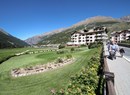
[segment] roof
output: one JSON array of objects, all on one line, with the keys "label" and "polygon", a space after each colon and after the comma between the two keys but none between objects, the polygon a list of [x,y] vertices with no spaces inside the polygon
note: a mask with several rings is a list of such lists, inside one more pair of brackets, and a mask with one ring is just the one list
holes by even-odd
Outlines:
[{"label": "roof", "polygon": [[75,31],[70,35],[76,34],[74,33],[85,34],[85,32],[83,31]]},{"label": "roof", "polygon": [[106,27],[94,27],[93,29],[87,30],[83,30],[75,31],[70,35],[76,34],[74,33],[85,34],[98,33],[104,31],[105,31]]},{"label": "roof", "polygon": [[123,30],[119,33],[125,32],[128,32],[130,30]]}]

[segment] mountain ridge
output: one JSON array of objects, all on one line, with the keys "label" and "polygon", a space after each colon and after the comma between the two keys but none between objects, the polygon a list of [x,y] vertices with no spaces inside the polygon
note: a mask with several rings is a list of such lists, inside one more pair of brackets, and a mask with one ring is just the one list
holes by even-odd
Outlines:
[{"label": "mountain ridge", "polygon": [[111,21],[115,22],[114,21],[120,22],[120,20],[118,19],[113,18],[109,16],[93,16],[95,17],[90,17],[86,19],[75,24],[72,26],[76,26],[86,24],[97,22],[102,22]]},{"label": "mountain ridge", "polygon": [[0,28],[0,48],[13,48],[20,47],[29,46],[27,43],[21,40],[20,39],[13,36],[5,31],[4,29]]},{"label": "mountain ridge", "polygon": [[24,41],[31,45],[33,44],[37,44],[41,39],[42,37],[47,36],[48,36],[59,33],[67,29],[65,28],[59,28],[61,29],[54,30],[50,32],[45,32],[47,33],[37,35],[29,38]]},{"label": "mountain ridge", "polygon": [[[113,18],[109,16],[93,16],[95,17],[91,17],[76,23],[77,24],[74,24],[71,26],[67,28],[64,29],[66,30],[61,30],[60,32],[54,33],[52,32],[54,31],[52,31],[47,34],[43,36],[42,34],[42,36],[38,35],[40,36],[35,36],[30,38],[27,40],[25,40],[26,42],[30,44],[31,42],[31,46],[33,44],[40,44],[38,43],[43,44],[49,44],[53,43],[51,44],[56,44],[56,40],[54,39],[60,40],[64,40],[60,38],[59,39],[57,35],[60,35],[58,36],[66,39],[69,39],[64,37],[66,34],[69,35],[74,31],[80,29],[86,28],[87,27],[88,29],[94,27],[92,26],[96,26],[106,24],[109,26],[107,27],[114,27],[116,30],[116,26],[110,26],[112,25],[116,25],[116,23],[122,23],[121,26],[123,23],[124,22],[129,22],[127,21],[128,19],[124,21],[124,19],[118,18]],[[55,42],[53,41],[50,40],[55,40]],[[112,29],[109,30],[112,31]],[[34,39],[34,43],[33,41]],[[57,42],[59,42],[58,40]],[[61,41],[60,43],[62,43]],[[30,40],[31,39],[33,40]]]},{"label": "mountain ridge", "polygon": [[130,22],[130,15],[126,15],[128,16],[124,16],[119,19],[125,22]]}]

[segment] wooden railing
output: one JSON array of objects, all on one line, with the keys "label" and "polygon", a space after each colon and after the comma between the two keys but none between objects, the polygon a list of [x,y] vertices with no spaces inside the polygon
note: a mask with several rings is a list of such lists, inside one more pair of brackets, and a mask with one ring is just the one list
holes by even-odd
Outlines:
[{"label": "wooden railing", "polygon": [[114,86],[114,76],[115,78],[114,73],[110,72],[107,64],[107,59],[106,61],[107,56],[105,56],[104,51],[103,49],[103,74],[104,78],[103,89],[104,93],[102,94],[107,95],[116,95],[115,89]]}]

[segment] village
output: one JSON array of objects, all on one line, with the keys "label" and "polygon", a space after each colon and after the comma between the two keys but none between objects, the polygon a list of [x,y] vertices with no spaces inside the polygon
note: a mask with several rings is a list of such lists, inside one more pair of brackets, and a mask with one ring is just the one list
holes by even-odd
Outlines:
[{"label": "village", "polygon": [[75,31],[75,32],[71,34],[71,42],[68,42],[67,45],[69,46],[73,45],[71,46],[86,45],[90,45],[88,44],[93,43],[97,41],[98,42],[99,40],[99,42],[101,41],[102,42],[110,40],[112,41],[116,41],[118,43],[125,41],[129,41],[130,39],[130,29],[126,30],[116,31],[112,32],[111,35],[108,36],[108,34],[107,27],[94,27],[93,29],[87,30],[83,29],[85,30]]}]

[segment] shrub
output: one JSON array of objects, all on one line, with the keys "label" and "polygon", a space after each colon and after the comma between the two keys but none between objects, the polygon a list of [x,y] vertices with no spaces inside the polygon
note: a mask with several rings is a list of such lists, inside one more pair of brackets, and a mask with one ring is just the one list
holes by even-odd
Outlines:
[{"label": "shrub", "polygon": [[68,58],[66,59],[69,59],[73,57],[71,56],[73,55],[69,54],[65,56]]},{"label": "shrub", "polygon": [[82,44],[81,47],[86,47],[86,45]]},{"label": "shrub", "polygon": [[25,52],[25,54],[29,54],[29,52]]},{"label": "shrub", "polygon": [[62,51],[57,51],[57,54],[64,54],[66,52]]},{"label": "shrub", "polygon": [[90,43],[88,46],[89,49],[98,47],[102,45],[104,43],[100,42],[93,42],[95,43]]},{"label": "shrub", "polygon": [[61,44],[60,46],[59,44],[59,49],[65,48],[65,45]]},{"label": "shrub", "polygon": [[57,63],[63,63],[63,59],[62,58],[58,58],[57,61]]},{"label": "shrub", "polygon": [[76,50],[72,47],[71,50],[72,51]]},{"label": "shrub", "polygon": [[89,49],[94,48],[97,46],[96,43],[90,43],[88,46]]}]

